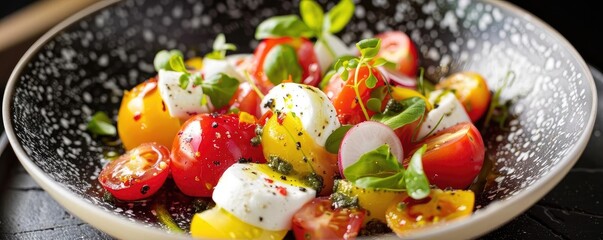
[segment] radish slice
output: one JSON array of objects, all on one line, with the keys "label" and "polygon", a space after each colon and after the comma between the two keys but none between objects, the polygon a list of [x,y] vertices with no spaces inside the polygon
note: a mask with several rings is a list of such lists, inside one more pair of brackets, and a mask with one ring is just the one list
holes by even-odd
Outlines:
[{"label": "radish slice", "polygon": [[376,68],[378,68],[382,74],[382,76],[386,79],[388,79],[389,83],[395,86],[400,86],[409,88],[413,89],[416,89],[417,85],[417,83],[415,79],[411,78],[393,70],[387,69],[386,67],[380,66]]},{"label": "radish slice", "polygon": [[357,162],[362,155],[379,147],[385,144],[389,145],[392,153],[398,160],[401,164],[403,160],[403,150],[402,145],[399,139],[391,128],[381,123],[373,121],[365,121],[354,126],[348,131],[342,140],[339,151],[339,169],[342,177],[345,168]]}]

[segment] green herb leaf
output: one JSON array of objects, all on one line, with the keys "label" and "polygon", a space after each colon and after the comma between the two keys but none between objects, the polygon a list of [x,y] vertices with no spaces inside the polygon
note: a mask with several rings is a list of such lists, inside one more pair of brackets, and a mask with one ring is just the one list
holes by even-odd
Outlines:
[{"label": "green herb leaf", "polygon": [[366,87],[370,89],[374,88],[376,85],[378,80],[374,75],[372,71],[373,70],[369,70],[369,75],[365,82]]},{"label": "green herb leaf", "polygon": [[372,177],[385,178],[394,175],[403,170],[403,168],[394,155],[391,153],[389,145],[385,144],[376,149],[362,155],[358,161],[344,169],[344,175],[346,179],[354,183],[356,180],[367,177]]},{"label": "green herb leaf", "polygon": [[324,21],[324,25],[323,29],[327,30],[331,33],[336,33],[342,30],[348,23],[354,14],[355,8],[354,2],[351,0],[341,0],[338,4],[333,7],[327,14]]},{"label": "green herb leaf", "polygon": [[267,77],[274,85],[278,85],[284,80],[291,78],[293,82],[299,83],[301,82],[302,72],[301,66],[299,65],[296,50],[292,47],[283,43],[272,48],[267,54],[263,64],[263,70]]},{"label": "green herb leaf", "polygon": [[313,29],[316,33],[321,34],[323,26],[324,12],[321,6],[317,4],[314,0],[302,0],[300,4],[300,14],[303,20],[309,28]]},{"label": "green herb leaf", "polygon": [[91,119],[88,123],[87,126],[87,130],[93,133],[98,135],[115,136],[117,131],[116,132],[116,128],[113,124],[112,121],[107,115],[105,112],[99,111],[94,114]]},{"label": "green herb leaf", "polygon": [[381,101],[383,101],[388,94],[389,93],[389,89],[388,86],[381,86],[372,90],[370,95],[372,99],[373,98],[376,98],[380,100]]},{"label": "green herb leaf", "polygon": [[183,57],[179,55],[172,55],[169,60],[169,63],[170,69],[165,69],[168,70],[175,71],[177,72],[188,73],[188,72],[184,63]]},{"label": "green herb leaf", "polygon": [[179,78],[179,87],[183,89],[185,89],[187,88],[189,84],[190,74],[186,73],[183,73]]},{"label": "green herb leaf", "polygon": [[343,67],[341,67],[339,73],[341,78],[344,82],[348,80],[349,76],[349,70],[347,68]]},{"label": "green herb leaf", "polygon": [[349,58],[351,59],[347,60],[347,68],[353,69],[354,68],[358,67],[359,63],[359,59],[355,58]]},{"label": "green herb leaf", "polygon": [[172,57],[177,55],[178,56],[183,57],[183,55],[181,51],[177,50],[173,50],[169,51],[165,50],[161,50],[155,55],[154,62],[154,67],[156,71],[158,71],[162,69],[167,70],[171,70],[169,62]]},{"label": "green herb leaf", "polygon": [[201,86],[204,93],[210,98],[211,102],[216,109],[218,109],[228,104],[228,103],[238,88],[239,84],[238,80],[227,75],[223,73],[219,73],[212,76],[201,83]]},{"label": "green herb leaf", "polygon": [[382,101],[376,98],[370,98],[367,102],[367,108],[372,111],[375,112],[380,113],[381,111]]},{"label": "green herb leaf", "polygon": [[367,39],[364,39],[358,42],[356,45],[361,54],[364,58],[370,59],[376,56],[378,53],[380,49],[381,40],[377,38],[371,38]]},{"label": "green herb leaf", "polygon": [[387,108],[383,113],[374,115],[371,119],[385,124],[386,125],[395,130],[419,119],[425,113],[426,109],[426,104],[424,100],[418,97],[412,97],[399,102],[402,106],[403,111],[399,112],[391,111]]},{"label": "green herb leaf", "polygon": [[217,35],[215,40],[214,40],[212,48],[213,48],[213,51],[205,55],[206,58],[209,58],[219,60],[225,59],[227,50],[235,51],[237,49],[236,45],[229,43],[226,42],[225,35],[221,33]]},{"label": "green herb leaf", "polygon": [[152,209],[155,211],[156,215],[158,221],[166,227],[169,231],[179,233],[184,233],[185,231],[179,227],[177,223],[175,222],[168,211],[163,204],[159,203],[154,203]]},{"label": "green herb leaf", "polygon": [[376,58],[372,65],[373,67],[384,66],[387,68],[394,69],[396,68],[396,64],[385,59],[386,58],[379,57],[377,58]]},{"label": "green herb leaf", "polygon": [[330,134],[325,143],[325,147],[328,152],[335,154],[337,154],[339,150],[341,143],[342,139],[352,126],[353,125],[342,125],[332,133]]},{"label": "green herb leaf", "polygon": [[425,144],[414,153],[408,166],[408,167],[404,173],[404,180],[409,196],[415,199],[422,199],[428,196],[430,192],[429,182],[423,170],[422,161],[422,157],[426,150],[426,146]]},{"label": "green herb leaf", "polygon": [[354,182],[355,185],[362,188],[374,188],[385,189],[395,191],[402,191],[406,188],[404,175],[406,173],[402,171],[386,177],[365,177],[358,179]]},{"label": "green herb leaf", "polygon": [[267,19],[260,23],[256,30],[255,38],[259,40],[266,38],[277,37],[304,37],[309,38],[314,36],[314,31],[309,27],[296,15],[286,15],[284,16],[275,16]]}]

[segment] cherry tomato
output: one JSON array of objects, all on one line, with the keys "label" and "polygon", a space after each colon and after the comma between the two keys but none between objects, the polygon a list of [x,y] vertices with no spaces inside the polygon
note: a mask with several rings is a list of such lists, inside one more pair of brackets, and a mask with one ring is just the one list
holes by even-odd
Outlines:
[{"label": "cherry tomato", "polygon": [[179,189],[186,195],[198,197],[210,197],[216,184],[223,173],[229,166],[240,161],[260,163],[265,163],[261,145],[254,145],[251,140],[255,135],[255,122],[247,120],[250,118],[240,118],[232,114],[225,115],[211,114],[198,114],[186,121],[175,138],[172,146],[171,161],[172,176]]},{"label": "cherry tomato", "polygon": [[[478,130],[472,123],[464,122],[443,130],[419,142],[416,146],[420,147],[424,144],[427,144],[427,149],[422,158],[423,168],[426,175],[430,183],[442,189],[448,188],[461,189],[468,187],[479,173],[482,167],[485,154],[485,150],[483,140]],[[410,157],[416,149],[411,152]]]},{"label": "cherry tomato", "polygon": [[302,75],[302,83],[314,86],[318,85],[321,79],[321,71],[314,51],[312,42],[306,39],[298,38],[283,37],[281,38],[263,39],[254,52],[254,57],[250,72],[252,76],[254,76],[258,84],[258,86],[263,93],[267,93],[274,85],[263,72],[263,65],[266,57],[272,48],[281,44],[286,44],[296,49],[298,57],[298,61],[303,72]]},{"label": "cherry tomato", "polygon": [[462,103],[472,122],[475,122],[481,118],[486,111],[490,102],[491,94],[486,82],[482,76],[475,72],[460,72],[447,77],[436,85],[436,89],[446,89],[453,90],[457,98]]},{"label": "cherry tomato", "polygon": [[334,209],[331,207],[332,203],[328,198],[317,198],[306,204],[294,214],[292,221],[294,234],[296,239],[352,239],[356,237],[363,222],[365,215],[365,211],[360,209],[352,209],[346,208]]},{"label": "cherry tomato", "polygon": [[157,142],[162,145],[167,146],[171,146],[173,139],[180,127],[180,120],[176,118],[171,117],[164,104],[157,88],[157,81],[154,77],[134,87],[131,91],[125,91],[118,114],[117,126],[120,139],[127,150],[131,149],[147,142]]},{"label": "cherry tomato", "polygon": [[[350,70],[348,78],[346,81],[342,80],[340,74],[335,74],[324,89],[326,94],[331,100],[336,108],[339,121],[343,124],[356,124],[367,120],[363,113],[361,108],[357,101],[356,93],[353,87],[354,85],[354,80],[355,70]],[[366,80],[369,76],[369,71],[367,67],[364,66],[359,69],[358,80],[358,90],[365,107],[368,101],[371,97],[371,91],[374,89],[386,85],[380,72],[376,69],[372,69],[372,74],[378,79],[374,88],[368,88],[365,83]],[[373,116],[376,113],[368,109],[367,110],[369,117]]]},{"label": "cherry tomato", "polygon": [[401,201],[396,201],[390,204],[386,212],[386,218],[388,226],[399,236],[402,237],[412,231],[430,226],[438,223],[451,221],[465,217],[470,216],[473,210],[474,202],[474,192],[467,190],[462,190],[444,191],[437,189],[431,191],[430,195],[424,199],[418,200],[407,197]]},{"label": "cherry tomato", "polygon": [[230,101],[229,105],[228,105],[230,109],[238,109],[239,111],[243,111],[249,113],[257,118],[261,117],[261,110],[260,106],[261,100],[258,94],[248,82],[244,82],[240,84],[238,89]]},{"label": "cherry tomato", "polygon": [[106,165],[100,173],[98,179],[102,186],[116,198],[122,200],[128,201],[137,200],[149,197],[159,190],[169,174],[169,167],[170,161],[168,148],[155,142],[150,143],[145,143],[130,150],[115,160]]},{"label": "cherry tomato", "polygon": [[411,77],[415,77],[419,66],[419,60],[416,47],[408,35],[400,31],[388,31],[375,36],[381,40],[381,47],[378,56],[396,64],[396,70],[405,75]]}]

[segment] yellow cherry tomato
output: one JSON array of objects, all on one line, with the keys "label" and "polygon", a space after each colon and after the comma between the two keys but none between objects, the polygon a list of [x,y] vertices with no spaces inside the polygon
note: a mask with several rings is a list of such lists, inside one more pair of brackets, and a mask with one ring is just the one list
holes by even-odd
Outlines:
[{"label": "yellow cherry tomato", "polygon": [[203,59],[200,57],[193,57],[195,58],[191,58],[187,60],[186,59],[185,66],[186,66],[193,69],[194,70],[201,70],[203,66]]},{"label": "yellow cherry tomato", "polygon": [[350,197],[356,197],[358,200],[358,204],[360,208],[367,210],[363,225],[372,220],[376,219],[383,223],[386,223],[385,213],[390,203],[401,201],[407,197],[406,192],[381,189],[371,189],[358,187],[346,180],[336,180],[334,191]]},{"label": "yellow cherry tomato", "polygon": [[479,120],[486,111],[490,102],[491,94],[484,78],[479,73],[466,71],[453,74],[437,84],[435,89],[444,89],[453,90],[458,100],[462,103],[472,122]]},{"label": "yellow cherry tomato", "polygon": [[190,230],[192,236],[196,238],[217,239],[283,239],[288,230],[278,231],[271,231],[256,227],[240,220],[225,210],[217,206],[213,208],[200,213],[195,214],[192,220]]},{"label": "yellow cherry tomato", "polygon": [[325,148],[317,145],[315,141],[303,128],[299,118],[291,114],[280,114],[280,117],[275,114],[267,120],[263,128],[262,141],[263,150],[265,158],[269,162],[276,157],[287,162],[292,165],[294,174],[302,179],[312,173],[315,173],[321,176],[323,181],[323,188],[318,195],[327,195],[331,193],[335,176],[338,172],[337,163],[337,155],[327,152]]},{"label": "yellow cherry tomato", "polygon": [[391,202],[385,214],[388,226],[399,236],[402,237],[413,231],[438,224],[443,224],[443,223],[470,216],[473,210],[475,198],[474,193],[469,190],[459,190],[445,191],[437,189],[431,191],[430,195],[424,199],[416,200],[408,197],[400,201]]},{"label": "yellow cherry tomato", "polygon": [[171,146],[180,127],[180,120],[176,118],[171,117],[161,98],[157,85],[157,81],[152,78],[134,87],[131,91],[125,91],[118,114],[118,120],[117,124],[119,136],[127,150],[133,149],[143,143],[152,142],[156,142],[167,147]]}]

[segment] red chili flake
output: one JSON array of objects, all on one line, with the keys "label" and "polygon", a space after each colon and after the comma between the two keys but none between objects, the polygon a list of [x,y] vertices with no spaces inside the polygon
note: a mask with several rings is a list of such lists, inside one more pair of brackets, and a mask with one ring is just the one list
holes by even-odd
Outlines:
[{"label": "red chili flake", "polygon": [[163,100],[162,101],[162,109],[164,113],[166,110],[166,106]]},{"label": "red chili flake", "polygon": [[281,125],[283,124],[284,119],[286,115],[287,114],[282,113],[280,114],[279,114],[277,118],[277,122]]},{"label": "red chili flake", "polygon": [[136,122],[137,121],[141,119],[140,118],[142,117],[142,114],[140,113],[136,113],[133,118]]},{"label": "red chili flake", "polygon": [[278,193],[284,196],[287,196],[287,190],[286,188],[281,186],[277,186],[276,188],[277,188]]},{"label": "red chili flake", "polygon": [[267,183],[271,183],[270,184],[274,182],[272,179],[264,178],[264,179]]}]

